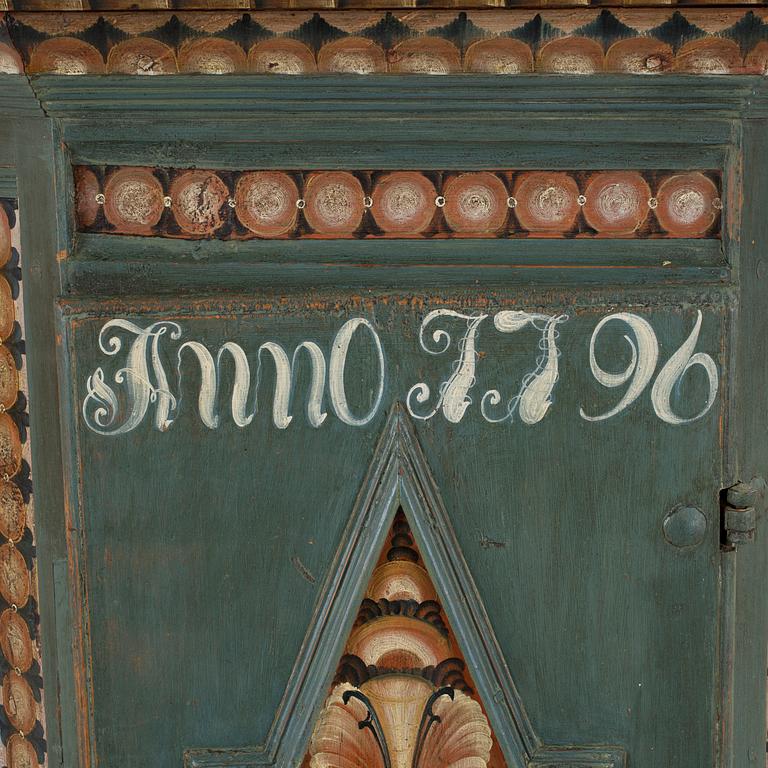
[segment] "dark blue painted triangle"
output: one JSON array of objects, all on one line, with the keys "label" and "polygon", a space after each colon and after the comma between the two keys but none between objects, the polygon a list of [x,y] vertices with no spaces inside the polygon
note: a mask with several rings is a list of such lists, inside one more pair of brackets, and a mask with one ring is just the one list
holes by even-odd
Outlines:
[{"label": "dark blue painted triangle", "polygon": [[737,22],[727,29],[721,32],[721,36],[730,38],[739,44],[743,57],[761,41],[768,40],[768,25],[757,15],[753,11],[749,11]]},{"label": "dark blue painted triangle", "polygon": [[217,33],[216,37],[221,37],[237,43],[246,51],[254,44],[274,36],[272,32],[254,20],[250,14],[244,14],[241,18],[231,24],[224,29]]},{"label": "dark blue painted triangle", "polygon": [[315,13],[310,20],[302,24],[294,30],[287,34],[287,37],[293,38],[305,43],[314,50],[318,50],[325,44],[344,37],[348,37],[348,33],[328,23],[319,13]]},{"label": "dark blue painted triangle", "polygon": [[129,38],[129,35],[113,25],[102,17],[99,17],[95,23],[75,36],[95,47],[101,53],[105,60],[111,48],[115,45]]},{"label": "dark blue painted triangle", "polygon": [[445,25],[430,30],[426,33],[431,36],[435,36],[447,39],[463,51],[473,42],[485,36],[484,31],[469,20],[466,12],[460,12],[453,21]]},{"label": "dark blue painted triangle", "polygon": [[197,38],[202,37],[203,33],[191,27],[174,14],[174,15],[163,24],[152,30],[144,33],[144,36],[158,40],[176,49],[185,41]]},{"label": "dark blue painted triangle", "polygon": [[687,42],[707,36],[707,33],[696,25],[690,23],[679,11],[675,11],[675,13],[666,21],[660,25],[650,30],[648,34],[670,45],[675,52]]},{"label": "dark blue painted triangle", "polygon": [[413,30],[390,12],[388,12],[377,23],[366,28],[361,32],[361,36],[373,40],[379,44],[386,50],[390,49],[403,40],[410,37],[414,36]]},{"label": "dark blue painted triangle", "polygon": [[30,55],[31,51],[40,43],[49,38],[49,36],[22,22],[12,16],[8,16],[6,20],[6,28],[8,35],[13,42],[13,45],[20,54],[25,64],[29,65]]},{"label": "dark blue painted triangle", "polygon": [[523,25],[507,32],[505,36],[520,40],[529,45],[532,49],[536,50],[542,43],[554,38],[563,36],[564,33],[559,29],[548,22],[544,21],[539,13]]},{"label": "dark blue painted triangle", "polygon": [[593,21],[577,29],[573,34],[576,35],[591,38],[601,42],[605,50],[618,40],[638,36],[638,31],[624,24],[610,11],[604,9],[600,13]]}]

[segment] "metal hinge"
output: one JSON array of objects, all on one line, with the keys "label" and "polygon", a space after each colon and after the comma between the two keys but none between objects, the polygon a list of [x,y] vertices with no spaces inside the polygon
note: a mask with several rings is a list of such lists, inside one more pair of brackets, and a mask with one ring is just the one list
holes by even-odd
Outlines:
[{"label": "metal hinge", "polygon": [[739,482],[721,492],[721,538],[723,546],[731,548],[739,544],[754,540],[757,520],[757,510],[762,501],[766,484],[762,478],[755,478],[749,483]]}]

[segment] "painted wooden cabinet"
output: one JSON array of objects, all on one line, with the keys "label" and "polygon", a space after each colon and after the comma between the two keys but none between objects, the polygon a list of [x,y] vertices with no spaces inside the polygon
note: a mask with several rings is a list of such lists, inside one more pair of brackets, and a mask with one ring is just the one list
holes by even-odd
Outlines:
[{"label": "painted wooden cabinet", "polygon": [[0,733],[8,766],[243,768],[256,765],[316,768],[747,768],[764,765],[768,563],[763,519],[768,458],[767,237],[768,17],[763,7],[570,8],[272,9],[121,11],[117,2],[63,15],[18,1],[4,19],[0,45],[0,635],[2,690]]}]

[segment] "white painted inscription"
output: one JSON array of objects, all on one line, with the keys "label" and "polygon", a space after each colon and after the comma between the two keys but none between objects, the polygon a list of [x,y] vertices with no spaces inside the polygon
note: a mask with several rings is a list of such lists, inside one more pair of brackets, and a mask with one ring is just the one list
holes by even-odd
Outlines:
[{"label": "white painted inscription", "polygon": [[[206,345],[193,339],[179,344],[175,357],[177,382],[190,364],[196,364],[200,382],[196,408],[202,423],[214,430],[222,423],[218,407],[223,365],[233,372],[229,408],[234,425],[248,427],[258,412],[264,360],[268,359],[273,372],[272,423],[281,430],[292,423],[291,407],[297,361],[304,356],[311,369],[307,398],[307,420],[312,427],[318,428],[327,420],[326,402],[343,424],[362,428],[373,420],[383,407],[386,373],[386,359],[380,337],[370,321],[357,316],[346,321],[334,336],[328,356],[315,341],[302,340],[290,354],[282,344],[269,340],[260,345],[251,361],[241,345],[228,340],[213,355]],[[595,382],[608,389],[625,388],[616,405],[602,413],[593,414],[581,407],[581,418],[592,423],[611,419],[632,406],[652,382],[650,398],[655,415],[672,426],[690,423],[704,416],[713,407],[719,386],[717,366],[710,355],[696,350],[703,318],[699,310],[693,330],[658,371],[659,341],[649,321],[631,312],[616,312],[600,319],[589,341],[589,367]],[[116,370],[109,384],[102,366],[89,375],[82,411],[86,426],[102,435],[119,435],[137,428],[151,410],[155,428],[164,432],[173,424],[180,410],[180,396],[173,393],[160,347],[162,340],[180,341],[184,332],[177,322],[159,321],[143,327],[122,318],[104,323],[99,336],[99,349],[110,358],[124,353],[124,365]],[[440,413],[449,423],[460,423],[473,402],[477,368],[482,362],[476,348],[480,332],[489,315],[442,309],[430,311],[420,324],[419,345],[423,352],[451,360],[443,380],[435,384],[419,381],[408,389],[404,402],[410,414],[418,420],[430,420]],[[488,389],[479,398],[479,414],[489,424],[519,420],[528,426],[540,422],[550,410],[559,376],[559,329],[568,316],[503,309],[493,315],[493,330],[502,334],[513,334],[528,328],[539,334],[533,366],[523,377],[520,386],[503,395],[501,389]],[[369,345],[376,361],[371,406],[361,414],[349,403],[345,381],[347,359],[351,345]],[[704,404],[693,417],[680,416],[672,409],[672,393],[688,371],[699,366],[707,376],[708,392]],[[605,327],[626,328],[624,336],[631,358],[622,372],[606,371],[597,360]]]}]

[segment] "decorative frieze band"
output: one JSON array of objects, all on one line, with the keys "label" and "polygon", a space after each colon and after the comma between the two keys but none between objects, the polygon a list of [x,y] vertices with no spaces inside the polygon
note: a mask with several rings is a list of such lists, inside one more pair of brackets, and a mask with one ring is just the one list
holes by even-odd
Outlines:
[{"label": "decorative frieze band", "polygon": [[[385,3],[378,3],[373,0],[0,0],[0,10],[33,11],[110,11],[131,10],[136,11],[189,10],[216,11],[286,9],[290,10],[311,9],[369,9],[384,5],[389,8],[412,8],[417,5],[413,0],[389,0]],[[631,6],[637,5],[636,0],[504,0],[503,8],[521,7],[528,8],[543,7],[578,8],[590,5]],[[762,0],[677,0],[643,0],[643,6],[687,6],[762,5]],[[419,0],[418,8],[500,8],[498,0]]]},{"label": "decorative frieze band", "polygon": [[17,14],[7,16],[8,37],[0,41],[0,72],[152,75],[182,73],[228,74],[233,73],[280,74],[343,73],[448,74],[462,72],[511,75],[533,72],[570,74],[627,73],[765,74],[768,69],[768,11],[764,8],[752,10],[641,10],[530,11],[510,10],[444,11],[357,11],[221,13],[143,14]]},{"label": "decorative frieze band", "polygon": [[223,171],[125,167],[78,167],[74,169],[77,219],[79,231],[191,239],[432,237],[437,238],[488,237],[719,237],[721,215],[720,178],[717,172],[611,171],[335,171],[290,172],[267,170]]},{"label": "decorative frieze band", "polygon": [[5,764],[10,768],[31,768],[45,763],[46,742],[44,737],[42,699],[43,684],[38,643],[38,615],[36,597],[35,549],[33,535],[32,492],[27,435],[28,417],[22,361],[25,352],[21,326],[16,316],[16,301],[19,297],[21,275],[18,250],[12,245],[12,232],[15,228],[16,214],[12,201],[0,199],[0,542],[0,658],[0,674],[2,678],[2,706],[0,710],[0,737],[5,748]]}]

